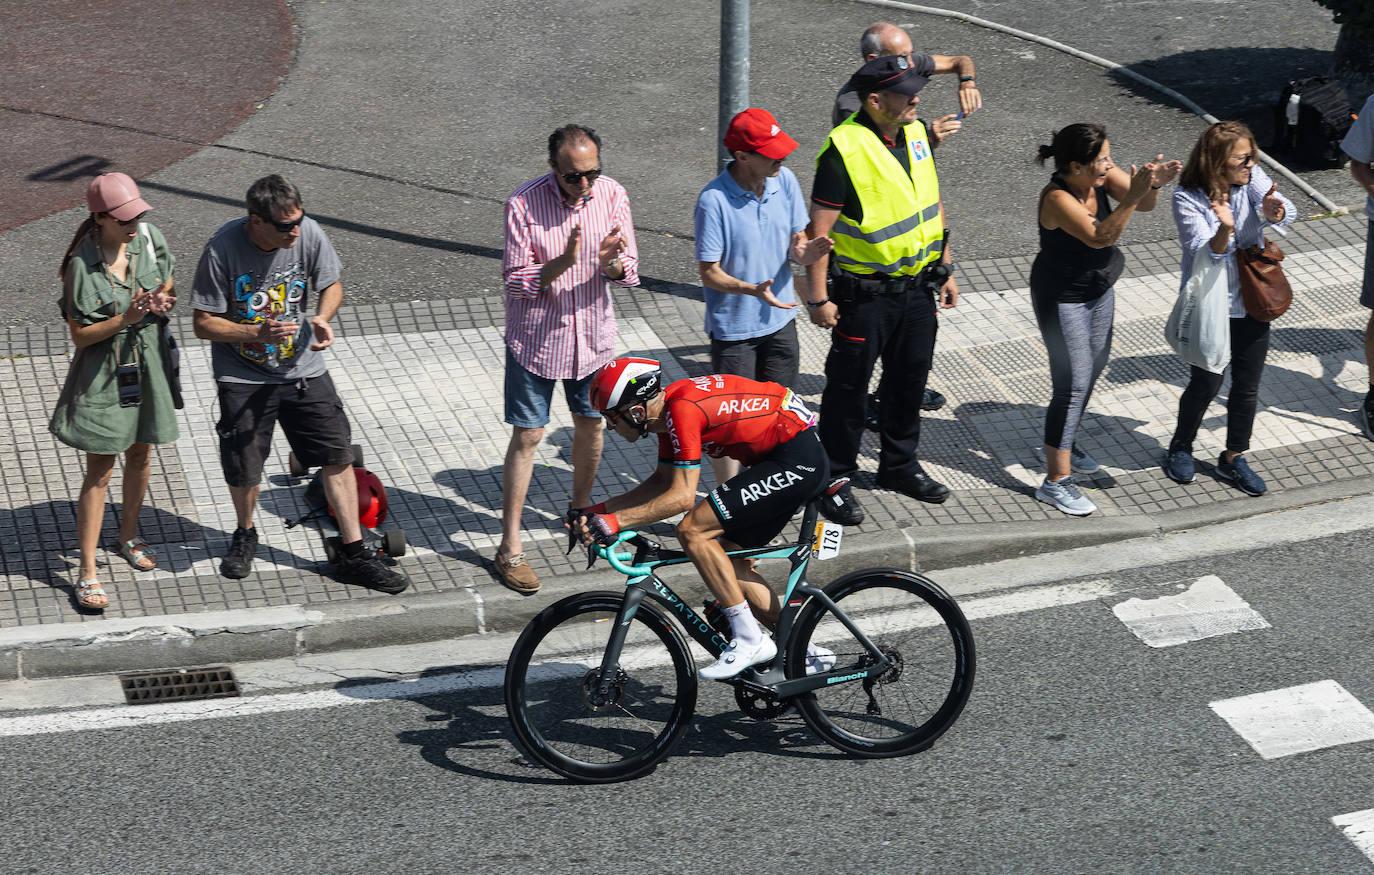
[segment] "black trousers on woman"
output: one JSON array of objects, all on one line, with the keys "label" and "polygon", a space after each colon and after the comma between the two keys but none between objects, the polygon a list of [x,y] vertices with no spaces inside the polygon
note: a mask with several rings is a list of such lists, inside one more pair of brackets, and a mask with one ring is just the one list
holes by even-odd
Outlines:
[{"label": "black trousers on woman", "polygon": [[[1257,409],[1259,386],[1269,344],[1270,324],[1247,316],[1230,319],[1231,339],[1231,360],[1229,366],[1233,380],[1227,403],[1227,429],[1226,450],[1241,454],[1248,450]],[[1221,388],[1224,374],[1215,374],[1195,366],[1191,370],[1191,378],[1180,400],[1177,426],[1168,451],[1183,450],[1192,452],[1194,440],[1210,404]]]}]

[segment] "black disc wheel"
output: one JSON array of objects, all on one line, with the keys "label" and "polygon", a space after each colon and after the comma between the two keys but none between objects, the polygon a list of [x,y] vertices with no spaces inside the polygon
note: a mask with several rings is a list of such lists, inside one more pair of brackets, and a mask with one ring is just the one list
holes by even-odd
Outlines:
[{"label": "black disc wheel", "polygon": [[570,596],[546,608],[531,621],[518,640],[507,663],[504,687],[507,713],[521,748],[534,760],[564,776],[578,781],[601,783],[625,780],[647,773],[668,756],[693,714],[697,692],[695,669],[687,643],[678,629],[653,603],[642,602],[627,629],[626,643],[608,684],[602,682],[601,665],[624,598],[623,593],[595,592]]},{"label": "black disc wheel", "polygon": [[[851,574],[828,585],[824,592],[890,661],[890,668],[863,679],[834,683],[796,698],[797,708],[807,723],[825,742],[854,755],[877,758],[906,755],[926,749],[953,725],[969,698],[976,670],[972,631],[956,602],[937,585],[921,575],[894,569],[870,569]],[[859,673],[878,662],[820,599],[811,598],[799,613],[787,656],[787,676],[802,677],[810,670]]]},{"label": "black disc wheel", "polygon": [[383,551],[389,556],[396,558],[406,555],[407,543],[405,535],[403,531],[397,529],[385,532],[383,536]]}]

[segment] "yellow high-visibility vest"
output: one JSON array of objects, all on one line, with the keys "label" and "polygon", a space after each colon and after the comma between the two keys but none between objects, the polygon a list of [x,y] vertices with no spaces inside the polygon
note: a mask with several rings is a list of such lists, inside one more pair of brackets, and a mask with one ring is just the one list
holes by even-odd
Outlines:
[{"label": "yellow high-visibility vest", "polygon": [[910,166],[909,174],[876,133],[851,117],[832,130],[821,152],[833,143],[843,161],[862,208],[862,222],[856,223],[842,213],[837,219],[831,234],[834,244],[832,256],[841,270],[857,275],[882,274],[912,277],[941,256],[943,232],[938,181],[924,125],[918,121],[904,127]]}]

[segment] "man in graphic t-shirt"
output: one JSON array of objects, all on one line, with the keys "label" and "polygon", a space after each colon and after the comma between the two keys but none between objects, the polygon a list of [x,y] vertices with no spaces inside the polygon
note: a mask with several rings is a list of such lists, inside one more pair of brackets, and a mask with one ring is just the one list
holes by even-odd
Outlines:
[{"label": "man in graphic t-shirt", "polygon": [[[246,196],[248,215],[225,224],[211,237],[199,261],[193,291],[195,336],[212,341],[212,366],[218,389],[220,458],[237,514],[237,527],[219,571],[229,579],[247,577],[259,542],[253,521],[263,468],[278,421],[299,462],[308,467],[321,467],[326,497],[336,512],[341,544],[337,566],[340,579],[391,594],[402,592],[410,582],[364,545],[358,514],[357,484],[353,469],[350,425],[326,368],[324,351],[334,342],[331,321],[343,300],[339,258],[319,224],[305,215],[299,190],[275,173],[253,183]],[[315,315],[307,315],[311,290],[318,299]]]}]

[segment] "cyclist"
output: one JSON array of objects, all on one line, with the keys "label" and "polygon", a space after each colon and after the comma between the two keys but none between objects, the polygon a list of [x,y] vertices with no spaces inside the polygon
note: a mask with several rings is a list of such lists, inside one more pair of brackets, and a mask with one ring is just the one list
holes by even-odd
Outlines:
[{"label": "cyclist", "polygon": [[[639,527],[685,513],[676,530],[684,549],[730,620],[732,639],[717,661],[698,672],[703,679],[724,680],[776,657],[776,645],[754,616],[756,611],[771,627],[780,611],[778,599],[751,560],[728,557],[725,550],[764,546],[780,533],[800,507],[823,492],[829,479],[828,459],[815,432],[816,415],[785,386],[731,375],[712,375],[680,380],[663,387],[660,362],[648,358],[620,357],[603,366],[592,379],[591,402],[617,434],[633,442],[650,433],[658,435],[659,463],[650,477],[626,493],[582,510],[577,520],[583,543],[607,543],[623,528]],[[736,459],[747,468],[697,502],[696,496],[702,454]],[[814,646],[808,652],[808,673],[827,670],[834,664],[834,653]]]}]

